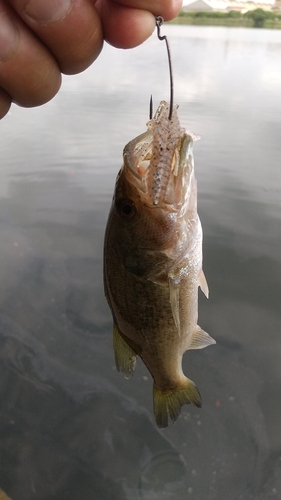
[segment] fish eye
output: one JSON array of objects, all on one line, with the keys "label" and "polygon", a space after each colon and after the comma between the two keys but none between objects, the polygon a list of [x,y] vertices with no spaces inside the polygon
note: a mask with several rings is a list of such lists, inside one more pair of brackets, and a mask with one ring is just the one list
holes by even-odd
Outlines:
[{"label": "fish eye", "polygon": [[136,207],[133,201],[128,199],[127,199],[120,200],[117,204],[117,209],[120,215],[124,217],[125,218],[129,218],[133,217],[136,213]]}]

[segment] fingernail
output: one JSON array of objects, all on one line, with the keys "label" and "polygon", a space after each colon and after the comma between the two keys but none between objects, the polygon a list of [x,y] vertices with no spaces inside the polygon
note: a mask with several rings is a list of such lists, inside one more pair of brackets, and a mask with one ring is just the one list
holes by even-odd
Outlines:
[{"label": "fingernail", "polygon": [[6,60],[13,53],[16,43],[18,37],[18,33],[15,27],[7,15],[3,12],[1,12],[0,19],[0,61]]},{"label": "fingernail", "polygon": [[38,23],[46,25],[55,22],[64,18],[71,9],[72,4],[72,0],[30,0],[25,3],[24,11],[27,15]]}]

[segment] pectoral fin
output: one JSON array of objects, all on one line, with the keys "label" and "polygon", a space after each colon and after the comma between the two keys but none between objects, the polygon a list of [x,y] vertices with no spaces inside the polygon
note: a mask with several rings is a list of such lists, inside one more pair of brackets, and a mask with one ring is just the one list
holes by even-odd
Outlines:
[{"label": "pectoral fin", "polygon": [[136,364],[136,358],[137,356],[134,350],[129,346],[120,332],[116,324],[114,324],[113,331],[113,344],[115,356],[115,361],[117,370],[123,374],[125,378],[129,379],[133,376]]},{"label": "pectoral fin", "polygon": [[201,349],[208,346],[216,343],[216,342],[208,333],[203,330],[197,325],[192,335],[191,342],[188,348],[189,349]]},{"label": "pectoral fin", "polygon": [[173,318],[179,334],[180,337],[181,333],[180,320],[179,307],[179,301],[180,285],[180,281],[175,279],[170,276],[169,277],[169,284],[170,300]]},{"label": "pectoral fin", "polygon": [[199,277],[199,285],[201,289],[207,298],[209,298],[209,290],[205,275],[204,274],[203,270],[201,270]]}]

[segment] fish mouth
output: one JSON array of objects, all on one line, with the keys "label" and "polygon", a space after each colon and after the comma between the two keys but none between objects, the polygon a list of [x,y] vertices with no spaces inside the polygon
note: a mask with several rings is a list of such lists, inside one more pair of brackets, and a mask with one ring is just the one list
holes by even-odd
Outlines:
[{"label": "fish mouth", "polygon": [[125,146],[123,154],[124,158],[124,167],[126,171],[128,181],[137,188],[143,202],[150,207],[159,208],[169,205],[175,207],[182,201],[183,193],[187,189],[193,167],[193,160],[192,149],[193,143],[198,137],[180,127],[177,111],[178,106],[174,106],[171,119],[169,119],[169,104],[162,100],[154,116],[147,124],[148,130],[134,139]]}]

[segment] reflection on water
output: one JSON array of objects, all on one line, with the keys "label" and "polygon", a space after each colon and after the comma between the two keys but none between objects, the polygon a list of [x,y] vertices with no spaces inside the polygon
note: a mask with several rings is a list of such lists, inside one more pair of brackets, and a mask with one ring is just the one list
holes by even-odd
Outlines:
[{"label": "reflection on water", "polygon": [[65,77],[62,91],[51,103],[39,109],[25,110],[13,107],[10,115],[1,122],[0,249],[0,392],[1,396],[0,487],[14,500],[126,499],[131,500],[185,499],[208,500],[268,500],[281,494],[281,439],[279,430],[281,413],[280,330],[281,237],[280,232],[280,131],[281,33],[276,31],[184,26],[166,26],[173,52],[176,96],[182,124],[203,137],[194,147],[199,193],[199,210],[204,230],[204,267],[211,293],[209,302],[200,296],[200,323],[218,342],[216,347],[184,355],[184,371],[197,382],[203,397],[203,410],[185,406],[176,424],[161,432],[154,425],[151,403],[152,382],[140,360],[133,380],[129,382],[120,377],[115,370],[111,342],[111,317],[103,296],[102,275],[102,246],[105,223],[124,145],[145,128],[151,91],[156,102],[168,97],[167,61],[164,48],[155,37],[132,52],[117,51],[107,46],[99,60],[85,73],[76,77]]}]

